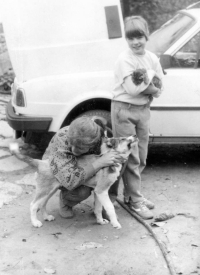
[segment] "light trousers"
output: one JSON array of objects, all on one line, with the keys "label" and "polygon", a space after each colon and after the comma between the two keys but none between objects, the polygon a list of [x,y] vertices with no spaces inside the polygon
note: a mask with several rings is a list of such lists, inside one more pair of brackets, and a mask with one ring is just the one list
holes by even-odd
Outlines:
[{"label": "light trousers", "polygon": [[[131,198],[133,203],[139,202],[143,200],[143,196],[141,192],[141,174],[146,165],[146,162],[148,150],[149,135],[150,117],[150,109],[148,104],[144,105],[135,105],[116,101],[112,101],[111,108],[111,116],[113,133],[114,137],[127,137],[131,135],[137,135],[139,142],[135,144],[130,155],[124,172],[122,176],[124,184],[124,196]],[[112,186],[113,193],[117,194],[118,185],[117,183]]]}]

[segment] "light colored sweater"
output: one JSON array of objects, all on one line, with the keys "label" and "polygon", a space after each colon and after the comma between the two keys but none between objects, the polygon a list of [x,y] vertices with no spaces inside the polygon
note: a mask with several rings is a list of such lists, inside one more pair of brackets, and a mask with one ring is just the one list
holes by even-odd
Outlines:
[{"label": "light colored sweater", "polygon": [[149,96],[141,93],[146,89],[148,85],[144,84],[144,82],[137,86],[133,84],[134,88],[131,93],[126,91],[124,86],[124,82],[125,78],[131,75],[137,69],[144,69],[149,70],[156,72],[158,76],[162,79],[163,75],[162,68],[159,61],[158,57],[153,53],[145,49],[145,55],[137,55],[132,52],[130,48],[121,53],[116,62],[115,67],[114,73],[115,77],[115,84],[113,92],[113,100],[129,103],[136,105],[143,105],[149,102]]}]

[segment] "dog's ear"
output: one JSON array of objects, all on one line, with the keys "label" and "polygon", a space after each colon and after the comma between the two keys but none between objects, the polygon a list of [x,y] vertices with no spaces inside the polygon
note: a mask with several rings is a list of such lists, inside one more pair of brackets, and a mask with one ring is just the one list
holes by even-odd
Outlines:
[{"label": "dog's ear", "polygon": [[118,143],[117,144],[117,139],[109,138],[108,138],[106,143],[108,147],[110,147],[114,149],[116,148]]},{"label": "dog's ear", "polygon": [[91,118],[97,125],[98,125],[103,128],[104,132],[106,130],[107,120],[102,117],[94,116]]}]

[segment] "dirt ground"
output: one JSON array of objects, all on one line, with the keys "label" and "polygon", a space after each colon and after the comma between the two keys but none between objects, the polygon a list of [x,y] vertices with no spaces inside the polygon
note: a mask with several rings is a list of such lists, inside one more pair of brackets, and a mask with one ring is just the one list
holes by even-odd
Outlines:
[{"label": "dirt ground", "polygon": [[[114,229],[110,224],[102,226],[96,224],[92,209],[93,201],[93,195],[75,208],[75,218],[68,220],[62,219],[58,214],[58,193],[50,200],[47,206],[49,212],[56,216],[56,220],[52,222],[44,222],[42,228],[33,228],[30,222],[29,206],[34,194],[35,187],[27,184],[22,184],[23,191],[20,196],[0,209],[0,275],[25,275],[48,274],[71,275],[166,275],[171,274],[159,247],[147,229],[118,204],[115,204],[117,214],[122,227],[121,231]],[[169,257],[175,269],[177,274],[191,275],[200,273],[200,161],[200,146],[196,145],[191,146],[175,145],[168,146],[164,145],[150,145],[147,166],[143,174],[143,192],[145,196],[155,202],[156,206],[154,212],[156,216],[167,211],[172,212],[176,216],[157,226],[151,226],[155,233],[164,244]],[[32,168],[28,167],[19,171],[8,173],[0,173],[1,180],[15,183],[25,176],[31,175],[36,171]],[[119,198],[122,198],[122,183],[121,185]],[[155,220],[150,220],[146,222],[150,224]]]}]

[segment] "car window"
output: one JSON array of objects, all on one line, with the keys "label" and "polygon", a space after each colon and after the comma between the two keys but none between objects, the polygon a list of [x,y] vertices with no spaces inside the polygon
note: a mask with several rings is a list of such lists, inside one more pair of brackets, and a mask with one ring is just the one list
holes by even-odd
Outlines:
[{"label": "car window", "polygon": [[194,19],[184,14],[180,13],[179,13],[172,19],[166,23],[157,31],[152,34],[151,35],[146,47],[149,50],[153,52],[158,56],[165,53],[168,48],[174,43],[189,29],[193,26],[195,22]]},{"label": "car window", "polygon": [[[172,59],[172,67],[192,68],[196,67],[200,68],[200,32],[199,32],[191,39],[174,55]],[[198,58],[196,61],[197,54],[198,52]]]}]

